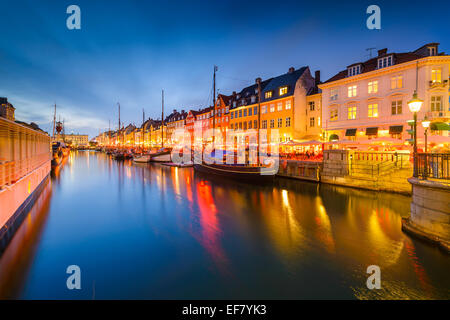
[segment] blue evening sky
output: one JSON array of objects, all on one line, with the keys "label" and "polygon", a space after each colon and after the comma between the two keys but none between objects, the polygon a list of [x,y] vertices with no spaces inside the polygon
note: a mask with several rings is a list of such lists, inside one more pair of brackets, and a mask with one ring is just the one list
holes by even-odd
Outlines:
[{"label": "blue evening sky", "polygon": [[[450,1],[329,1],[216,1],[167,1],[33,0],[0,1],[0,96],[6,96],[16,108],[16,118],[27,122],[34,121],[50,133],[54,102],[58,107],[58,115],[66,121],[66,132],[87,133],[92,137],[108,127],[109,119],[113,128],[117,128],[117,101],[122,105],[122,120],[141,124],[143,108],[147,117],[161,117],[161,88],[166,92],[166,115],[173,109],[190,109],[204,107],[211,101],[212,73],[214,64],[218,65],[217,86],[220,93],[229,94],[253,83],[256,77],[266,78],[286,73],[289,67],[309,66],[312,72],[320,69],[325,80],[352,63],[369,58],[366,48],[374,47],[378,49],[387,47],[389,51],[411,51],[428,42],[441,42],[440,50],[450,52],[450,29],[448,24]],[[67,30],[66,25],[66,7],[75,3],[81,7],[81,30]],[[371,3],[381,6],[381,30],[367,30],[366,25],[366,9]]]}]

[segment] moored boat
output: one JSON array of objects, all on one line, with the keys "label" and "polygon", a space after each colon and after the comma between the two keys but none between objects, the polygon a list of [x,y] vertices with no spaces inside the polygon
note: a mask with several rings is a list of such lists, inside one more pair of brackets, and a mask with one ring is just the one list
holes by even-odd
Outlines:
[{"label": "moored boat", "polygon": [[162,148],[160,149],[154,153],[150,153],[150,161],[153,162],[170,162],[171,160],[171,148]]},{"label": "moored boat", "polygon": [[273,180],[277,171],[273,166],[257,166],[233,164],[208,164],[203,162],[201,163],[194,163],[194,170],[207,174],[212,174],[223,177],[228,178],[235,179],[240,181],[249,182],[265,182]]},{"label": "moored boat", "polygon": [[146,163],[150,162],[151,157],[150,154],[141,154],[139,155],[134,155],[133,157],[133,161],[139,163]]}]

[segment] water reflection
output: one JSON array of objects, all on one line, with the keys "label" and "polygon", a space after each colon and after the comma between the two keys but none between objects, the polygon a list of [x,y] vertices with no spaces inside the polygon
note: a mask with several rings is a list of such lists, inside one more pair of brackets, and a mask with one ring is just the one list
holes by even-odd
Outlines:
[{"label": "water reflection", "polygon": [[[0,282],[2,295],[26,298],[91,298],[93,281],[97,298],[357,298],[449,298],[450,279],[447,275],[450,265],[450,259],[438,250],[411,239],[401,232],[401,217],[409,214],[409,197],[280,179],[273,184],[258,186],[220,180],[195,173],[192,169],[169,167],[157,164],[135,164],[131,161],[117,162],[104,154],[92,152],[76,152],[71,155],[65,168],[55,179],[52,193],[42,197],[47,204],[40,209],[48,219],[47,224],[33,224],[33,229],[45,239],[21,237],[21,247],[32,246],[37,253],[34,260],[30,258],[25,269],[18,259],[8,258],[26,250],[17,245],[8,247],[9,253],[1,258],[0,267],[0,279],[18,279]],[[64,289],[64,266],[75,261],[85,270],[87,287],[83,292],[74,293]],[[366,288],[366,267],[373,264],[379,265],[382,271],[382,290],[371,291]],[[41,254],[51,248],[51,254]]]}]

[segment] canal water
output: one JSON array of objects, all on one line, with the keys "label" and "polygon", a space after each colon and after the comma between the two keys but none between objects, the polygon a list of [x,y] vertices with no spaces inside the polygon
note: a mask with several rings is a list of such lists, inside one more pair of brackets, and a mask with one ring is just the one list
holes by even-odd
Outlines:
[{"label": "canal water", "polygon": [[[450,298],[450,258],[436,248],[411,238],[401,232],[401,218],[409,215],[410,197],[283,179],[277,179],[273,185],[252,185],[228,181],[222,181],[195,173],[191,168],[174,168],[157,164],[141,165],[127,161],[118,163],[105,154],[89,151],[73,152],[61,168],[52,174],[52,178],[0,259],[0,298],[45,299],[204,299],[250,298],[255,299],[299,299],[322,298],[353,299],[429,299]],[[381,272],[381,290],[368,290],[366,268],[371,265],[379,265]],[[78,265],[81,270],[81,290],[67,290],[68,265]]]}]

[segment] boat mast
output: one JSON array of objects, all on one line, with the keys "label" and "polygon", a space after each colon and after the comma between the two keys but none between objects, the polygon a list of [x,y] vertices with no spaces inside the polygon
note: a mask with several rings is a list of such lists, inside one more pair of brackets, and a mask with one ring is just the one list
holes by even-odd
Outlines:
[{"label": "boat mast", "polygon": [[163,131],[164,127],[164,90],[162,90],[162,110],[161,127],[161,131],[162,145],[162,149],[164,146],[164,135]]},{"label": "boat mast", "polygon": [[55,138],[55,134],[56,118],[56,102],[54,105],[54,110],[53,125],[53,138]]},{"label": "boat mast", "polygon": [[142,126],[142,132],[141,136],[142,142],[141,140],[142,144],[141,148],[142,150],[144,149],[145,137],[145,125],[144,127],[145,121],[145,112],[143,108],[142,112],[143,110]]},{"label": "boat mast", "polygon": [[119,127],[117,137],[118,135],[119,142],[119,146],[121,145],[120,136],[121,128],[120,113],[120,103],[116,103],[118,104],[118,125]]},{"label": "boat mast", "polygon": [[216,84],[216,72],[218,69],[218,67],[214,65],[213,80],[213,133],[212,142],[213,148],[214,150],[215,138],[215,120],[216,116],[215,105]]},{"label": "boat mast", "polygon": [[258,96],[258,114],[257,133],[257,165],[261,164],[260,163],[260,116],[261,112],[260,108],[261,100],[261,78],[257,78],[256,80],[257,84]]}]

